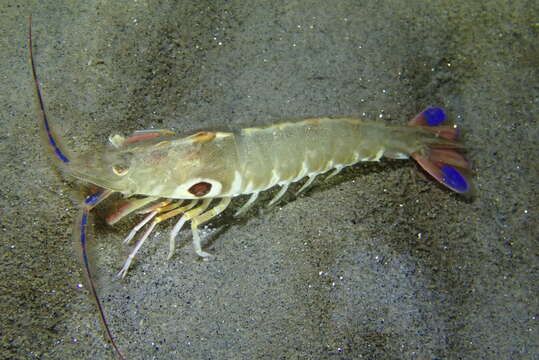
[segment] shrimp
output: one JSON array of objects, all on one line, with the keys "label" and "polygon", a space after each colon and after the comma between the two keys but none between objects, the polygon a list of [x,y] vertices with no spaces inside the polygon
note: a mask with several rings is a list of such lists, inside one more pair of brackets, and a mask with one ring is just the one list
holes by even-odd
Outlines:
[{"label": "shrimp", "polygon": [[[82,155],[70,169],[73,176],[129,197],[134,195],[145,196],[129,203],[121,212],[109,217],[108,222],[113,224],[130,213],[152,202],[161,201],[159,206],[151,206],[142,222],[134,228],[125,241],[130,241],[141,228],[151,221],[119,273],[121,277],[125,276],[137,252],[159,222],[181,215],[170,234],[169,259],[173,254],[176,235],[187,221],[191,222],[194,251],[201,257],[206,259],[212,256],[202,249],[198,227],[224,211],[234,197],[249,195],[247,202],[236,212],[237,216],[246,212],[254,203],[260,193],[276,186],[282,187],[268,205],[277,204],[292,183],[308,178],[297,193],[302,193],[318,176],[333,170],[329,176],[334,176],[344,168],[363,161],[378,161],[383,157],[402,159],[412,157],[426,170],[444,185],[457,192],[464,193],[469,190],[468,182],[454,166],[467,169],[468,162],[456,150],[456,128],[427,125],[445,120],[445,114],[441,108],[428,108],[407,125],[392,125],[352,118],[321,118],[282,123],[262,128],[248,128],[233,132],[201,132],[185,137],[165,133],[143,132],[126,139],[119,135],[111,137],[113,148]],[[211,206],[216,199],[216,206]]]},{"label": "shrimp", "polygon": [[280,186],[279,190],[268,205],[274,205],[282,198],[291,184],[306,180],[297,193],[303,193],[318,176],[330,172],[329,177],[336,175],[344,168],[365,161],[379,161],[384,157],[395,159],[413,158],[425,171],[450,190],[464,194],[469,193],[471,186],[465,174],[470,164],[459,152],[461,145],[457,142],[458,132],[456,127],[442,125],[446,118],[445,111],[438,107],[427,108],[405,125],[392,125],[355,118],[318,118],[282,123],[260,128],[247,128],[231,132],[199,132],[186,137],[164,130],[139,131],[127,138],[120,135],[110,136],[110,146],[74,158],[66,154],[57,137],[50,128],[38,82],[33,58],[30,25],[29,38],[30,57],[45,141],[60,165],[71,175],[82,181],[96,185],[101,189],[84,200],[78,229],[82,249],[84,269],[106,333],[118,357],[123,358],[114,341],[92,280],[86,253],[86,226],[91,209],[113,193],[121,193],[128,199],[127,203],[106,219],[112,225],[133,213],[146,214],[123,241],[130,242],[141,229],[145,228],[117,276],[125,277],[138,251],[159,223],[171,218],[179,218],[170,233],[168,259],[172,257],[175,247],[175,238],[185,223],[190,222],[194,252],[203,259],[208,259],[213,255],[203,250],[199,227],[225,211],[234,197],[249,196],[246,202],[235,212],[235,216],[242,216],[252,207],[261,192]]}]

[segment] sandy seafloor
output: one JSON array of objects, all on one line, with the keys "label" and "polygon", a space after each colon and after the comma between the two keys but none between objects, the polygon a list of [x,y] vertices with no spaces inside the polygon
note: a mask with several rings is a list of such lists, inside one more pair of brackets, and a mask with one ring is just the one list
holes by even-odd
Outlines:
[{"label": "sandy seafloor", "polygon": [[357,166],[328,181],[317,181],[311,191],[295,200],[291,194],[273,211],[261,211],[275,190],[264,195],[254,210],[238,221],[230,216],[243,202],[237,199],[225,215],[209,224],[207,250],[217,255],[213,262],[198,261],[191,248],[189,231],[182,231],[174,258],[166,262],[171,221],[161,225],[142,250],[125,281],[114,278],[129,251],[120,242],[137,219],[132,218],[113,227],[104,224],[105,208],[97,210],[90,243],[97,285],[112,330],[123,353],[133,359],[539,359],[538,306],[538,70],[539,3],[532,1],[285,1],[24,1],[3,0],[0,4],[0,120],[2,127],[0,138],[0,270],[0,359],[113,359],[82,278],[81,263],[72,234],[82,187],[55,170],[40,141],[27,50],[27,16],[33,13],[35,54],[49,116],[71,153],[91,151],[107,142],[108,135],[162,127],[187,134],[202,129],[231,129],[309,117],[354,116],[400,124],[428,105],[443,106],[462,130],[462,138],[473,166],[476,193],[470,200],[454,194],[432,181],[411,161],[391,161]]}]

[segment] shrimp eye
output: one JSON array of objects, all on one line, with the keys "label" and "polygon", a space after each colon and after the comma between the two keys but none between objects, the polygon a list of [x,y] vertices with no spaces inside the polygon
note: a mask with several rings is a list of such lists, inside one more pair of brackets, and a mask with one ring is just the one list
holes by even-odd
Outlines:
[{"label": "shrimp eye", "polygon": [[117,164],[112,166],[112,169],[115,175],[119,176],[123,176],[127,174],[129,170],[129,167],[125,164]]},{"label": "shrimp eye", "polygon": [[134,154],[130,153],[124,153],[119,156],[119,157],[118,161],[113,165],[112,166],[112,170],[116,176],[123,176],[127,174],[129,170],[131,164],[131,160]]},{"label": "shrimp eye", "polygon": [[211,183],[205,182],[200,182],[193,185],[188,189],[189,193],[190,193],[198,197],[201,197],[209,193],[212,187]]}]

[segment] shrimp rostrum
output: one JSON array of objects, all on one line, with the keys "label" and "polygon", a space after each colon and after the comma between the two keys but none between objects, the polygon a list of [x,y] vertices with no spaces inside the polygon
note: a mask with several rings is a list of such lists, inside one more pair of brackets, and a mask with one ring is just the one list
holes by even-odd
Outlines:
[{"label": "shrimp rostrum", "polygon": [[[278,124],[266,127],[242,129],[234,132],[201,132],[185,137],[163,130],[137,132],[130,137],[115,135],[110,137],[110,145],[102,150],[85,154],[75,158],[65,155],[58,139],[51,130],[45,112],[37,80],[36,84],[45,139],[53,154],[68,173],[85,182],[97,185],[101,190],[84,201],[79,230],[86,272],[91,281],[86,255],[86,223],[90,209],[112,193],[122,193],[129,200],[106,220],[112,225],[133,212],[145,215],[124,240],[129,243],[140,232],[137,242],[119,274],[125,276],[137,252],[156,226],[162,221],[172,218],[177,219],[169,235],[169,259],[174,252],[175,238],[185,223],[190,222],[193,246],[197,255],[206,259],[211,256],[202,247],[199,227],[227,209],[233,198],[245,195],[249,197],[235,214],[242,215],[253,205],[261,192],[280,185],[279,190],[269,204],[277,203],[293,183],[305,181],[298,193],[305,190],[317,176],[331,172],[329,176],[335,175],[344,168],[365,161],[378,161],[383,157],[398,159],[412,158],[441,184],[458,193],[469,193],[470,185],[464,174],[470,165],[459,152],[460,146],[457,142],[458,130],[454,127],[442,125],[446,117],[445,112],[439,107],[429,107],[405,125],[393,125],[354,118],[319,118]],[[112,341],[98,298],[91,285],[107,334]]]}]

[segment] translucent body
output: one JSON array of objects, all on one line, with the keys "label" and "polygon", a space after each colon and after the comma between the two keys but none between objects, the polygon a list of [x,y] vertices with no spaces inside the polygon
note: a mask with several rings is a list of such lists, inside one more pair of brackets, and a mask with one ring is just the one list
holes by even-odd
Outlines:
[{"label": "translucent body", "polygon": [[[261,128],[248,128],[233,132],[202,132],[186,137],[178,137],[166,131],[138,132],[126,139],[118,135],[111,137],[112,148],[82,156],[69,166],[74,175],[111,191],[147,197],[132,200],[109,218],[109,223],[113,224],[130,213],[144,207],[152,215],[138,224],[126,239],[128,241],[151,220],[119,274],[125,276],[138,250],[159,223],[172,217],[181,216],[170,235],[169,259],[175,249],[175,237],[186,222],[190,221],[195,252],[204,259],[211,255],[202,249],[198,226],[217,216],[229,206],[231,198],[241,195],[252,195],[235,215],[244,214],[253,204],[261,191],[280,185],[281,189],[270,202],[270,206],[281,199],[290,184],[309,177],[299,192],[307,188],[318,175],[335,168],[334,175],[343,168],[361,161],[378,161],[383,156],[394,158],[407,158],[411,156],[440,182],[457,191],[454,184],[460,185],[459,173],[440,165],[446,164],[467,167],[467,161],[450,148],[455,148],[456,129],[437,126],[430,128],[420,125],[425,116],[421,115],[407,125],[390,125],[350,118],[331,119],[323,118],[283,123]],[[211,205],[212,199],[220,199],[216,205]],[[183,205],[184,200],[191,200],[191,204]],[[160,202],[146,207],[149,203]]]},{"label": "translucent body", "polygon": [[[384,155],[395,158],[407,158],[410,154],[423,151],[430,143],[443,141],[435,134],[421,128],[403,125],[392,126],[381,123],[349,118],[334,119],[322,118],[279,124],[262,128],[247,128],[234,133],[199,133],[188,137],[164,136],[154,139],[128,143],[119,141],[117,149],[111,149],[82,158],[74,172],[76,176],[107,188],[127,194],[135,194],[175,199],[191,199],[232,197],[260,192],[276,185],[284,185],[336,169],[351,165],[361,161],[377,161]],[[193,186],[201,183],[209,184],[210,189],[202,195],[191,190]]]},{"label": "translucent body", "polygon": [[[278,124],[270,127],[244,129],[235,136],[239,164],[234,183],[223,192],[228,196],[232,196],[262,191],[277,185],[283,185],[301,180],[306,176],[312,177],[330,170],[352,165],[360,161],[378,161],[388,149],[394,157],[397,152],[402,157],[406,157],[405,153],[414,152],[414,141],[404,134],[412,132],[417,133],[416,129],[408,128],[403,126],[391,127],[384,124],[347,118],[337,119],[322,118],[320,119],[311,119],[298,122]],[[394,133],[399,133],[403,136],[396,138]]]}]

